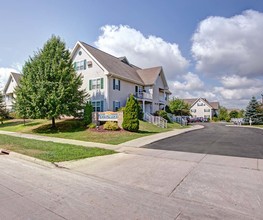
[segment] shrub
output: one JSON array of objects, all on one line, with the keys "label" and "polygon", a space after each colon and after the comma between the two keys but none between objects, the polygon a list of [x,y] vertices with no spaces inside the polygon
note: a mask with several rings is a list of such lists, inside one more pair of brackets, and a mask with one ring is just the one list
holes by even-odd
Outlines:
[{"label": "shrub", "polygon": [[86,127],[91,128],[96,128],[96,124],[92,123],[91,123]]},{"label": "shrub", "polygon": [[137,101],[132,94],[131,94],[126,103],[125,109],[123,113],[123,121],[122,125],[123,129],[134,132],[137,132],[139,129],[139,120],[138,118],[139,106]]},{"label": "shrub", "polygon": [[10,112],[9,114],[9,118],[13,119],[17,119],[20,118],[18,114],[15,112]]},{"label": "shrub", "polygon": [[168,118],[168,113],[167,112],[163,110],[159,110],[158,112],[157,110],[155,114],[159,116],[160,116],[165,119],[170,123],[171,121],[169,117]]},{"label": "shrub", "polygon": [[118,124],[115,122],[111,121],[107,121],[103,126],[104,129],[106,130],[110,130],[114,131],[119,130]]},{"label": "shrub", "polygon": [[[138,118],[139,120],[143,120],[144,119],[144,115],[142,107],[137,103],[138,105]],[[136,101],[137,101],[137,100],[136,99]]]},{"label": "shrub", "polygon": [[84,109],[84,115],[83,119],[84,123],[86,126],[92,123],[92,115],[93,107],[90,102],[87,102]]},{"label": "shrub", "polygon": [[211,119],[215,122],[219,121],[218,117],[214,117]]}]

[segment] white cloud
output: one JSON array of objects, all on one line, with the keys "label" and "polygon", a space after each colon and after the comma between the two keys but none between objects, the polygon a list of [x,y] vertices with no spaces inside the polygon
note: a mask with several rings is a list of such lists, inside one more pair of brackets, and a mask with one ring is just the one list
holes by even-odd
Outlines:
[{"label": "white cloud", "polygon": [[188,91],[201,90],[199,89],[203,90],[204,86],[204,82],[200,79],[198,75],[190,72],[188,72],[188,73],[182,76],[183,82],[178,81],[174,81],[173,84],[173,88],[176,90],[185,90],[183,91],[190,90]]},{"label": "white cloud", "polygon": [[199,26],[192,38],[193,43],[192,48],[192,54],[197,63],[196,66],[197,70],[210,74],[215,74],[219,75],[232,74],[244,76],[260,76],[263,72],[263,64],[262,60],[263,54],[263,46],[262,42],[263,38],[263,13],[251,10],[247,10],[240,15],[237,15],[230,18],[218,17],[210,17],[200,22]]},{"label": "white cloud", "polygon": [[12,68],[8,68],[0,67],[0,91],[3,89],[7,81],[10,74],[10,72],[18,72],[18,71]]},{"label": "white cloud", "polygon": [[230,76],[223,76],[220,80],[225,89],[243,89],[257,87],[263,87],[263,80],[257,79],[250,79],[244,76],[242,77],[237,75],[234,75]]},{"label": "white cloud", "polygon": [[184,72],[187,67],[188,67],[189,63],[182,55],[177,44],[164,41],[161,37],[151,36],[146,37],[139,31],[128,26],[122,25],[117,26],[111,25],[106,25],[101,28],[102,32],[95,44],[98,48],[104,51],[114,55],[118,57],[126,56],[129,61],[134,64],[144,68],[148,67],[159,66],[163,66],[166,75],[169,80],[173,80],[176,79],[176,75]]},{"label": "white cloud", "polygon": [[249,87],[245,88],[229,89],[222,87],[215,87],[214,91],[215,93],[219,93],[223,98],[223,99],[228,100],[249,100],[251,97],[256,95],[257,94],[261,94],[262,92],[262,87]]}]

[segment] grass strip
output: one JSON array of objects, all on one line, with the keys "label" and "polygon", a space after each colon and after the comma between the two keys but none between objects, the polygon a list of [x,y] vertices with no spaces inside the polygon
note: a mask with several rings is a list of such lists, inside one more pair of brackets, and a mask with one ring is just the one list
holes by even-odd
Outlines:
[{"label": "grass strip", "polygon": [[47,161],[52,162],[59,162],[73,160],[82,159],[91,157],[107,155],[116,153],[115,151],[106,149],[98,148],[89,148],[75,145],[58,143],[42,141],[10,136],[0,134],[0,148],[1,148],[19,153]]}]

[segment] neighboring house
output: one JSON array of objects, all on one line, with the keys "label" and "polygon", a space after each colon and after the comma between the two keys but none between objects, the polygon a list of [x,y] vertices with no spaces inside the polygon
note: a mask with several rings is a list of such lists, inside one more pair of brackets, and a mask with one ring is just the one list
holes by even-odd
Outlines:
[{"label": "neighboring house", "polygon": [[162,67],[155,67],[144,69],[142,69],[130,63],[126,57],[122,57],[118,58],[102,51],[83,42],[77,42],[71,54],[75,70],[83,76],[83,82],[82,89],[85,89],[90,95],[94,111],[115,111],[124,106],[129,95],[132,94],[137,98],[144,112],[153,113],[158,110],[164,109],[168,102],[168,98],[171,93],[169,90],[168,86]]},{"label": "neighboring house", "polygon": [[199,117],[206,118],[210,118],[210,119],[215,116],[218,116],[219,112],[219,102],[209,102],[207,99],[203,98],[197,98],[193,99],[183,99],[186,103],[190,105],[190,112],[191,114],[194,118]]},{"label": "neighboring house", "polygon": [[20,74],[11,72],[7,82],[4,88],[3,93],[6,106],[6,107],[8,111],[12,111],[13,109],[13,103],[15,96],[14,91],[16,87],[19,83],[22,75]]}]

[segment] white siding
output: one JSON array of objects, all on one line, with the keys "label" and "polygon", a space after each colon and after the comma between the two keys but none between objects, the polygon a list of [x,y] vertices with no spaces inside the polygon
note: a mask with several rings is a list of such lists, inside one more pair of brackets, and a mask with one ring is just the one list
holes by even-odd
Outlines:
[{"label": "white siding", "polygon": [[[114,91],[113,86],[113,79],[115,78],[110,77],[108,78],[109,86],[108,84],[109,90],[109,103],[108,110],[112,110],[113,108],[113,101],[120,101],[121,108],[122,107],[126,105],[127,98],[128,98],[130,94],[135,94],[135,88],[136,84],[122,80],[120,80],[120,91],[115,89]],[[117,79],[116,77],[115,79]]]},{"label": "white siding", "polygon": [[[212,116],[212,108],[205,103],[204,101],[200,100],[199,100],[195,103],[196,104],[192,106],[190,112],[191,113],[193,117],[199,117],[208,118],[208,116],[211,120]],[[205,112],[205,110],[209,110],[209,112]]]},{"label": "white siding", "polygon": [[[99,100],[104,101],[104,110],[108,109],[109,102],[108,104],[107,99],[107,95],[108,97],[107,89],[108,91],[107,84],[108,86],[107,78],[108,78],[105,74],[103,70],[99,65],[86,51],[79,47],[76,51],[74,55],[72,57],[73,63],[76,62],[83,61],[81,60],[86,60],[86,69],[84,70],[78,70],[77,72],[78,74],[82,74],[83,78],[83,84],[81,88],[81,89],[85,89],[90,95],[92,100],[96,100],[97,101]],[[95,79],[99,79],[97,78],[103,78],[103,89],[94,89],[90,90],[89,87],[89,80]],[[92,66],[88,67],[88,62],[92,62]],[[78,53],[81,52],[81,54]]]},{"label": "white siding", "polygon": [[16,86],[17,86],[17,84],[15,80],[14,80],[12,76],[12,80],[11,80],[9,85],[8,86],[7,91],[6,89],[6,94],[13,94]]}]

